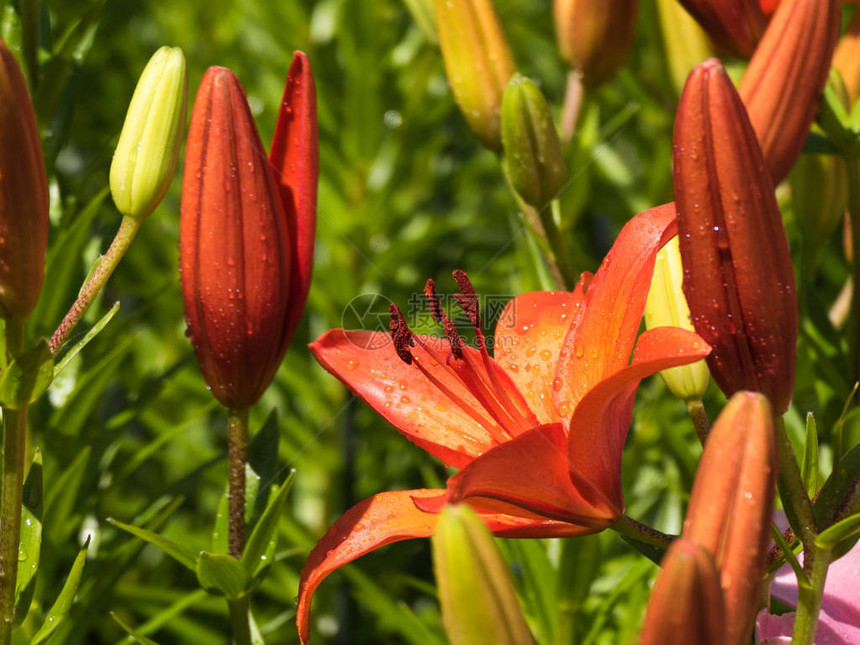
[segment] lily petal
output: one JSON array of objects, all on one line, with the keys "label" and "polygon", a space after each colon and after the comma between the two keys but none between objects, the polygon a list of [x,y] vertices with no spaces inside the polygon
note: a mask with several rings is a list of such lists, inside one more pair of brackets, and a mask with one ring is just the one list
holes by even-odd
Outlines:
[{"label": "lily petal", "polygon": [[448,491],[452,502],[465,500],[481,505],[480,500],[497,500],[531,512],[543,517],[564,521],[598,532],[613,523],[621,514],[622,508],[604,495],[599,488],[587,486],[580,489],[573,486],[569,474],[572,467],[568,460],[566,431],[561,423],[541,426],[495,448],[477,459],[448,481]]},{"label": "lily petal", "polygon": [[494,339],[495,359],[507,373],[522,393],[541,424],[561,421],[553,397],[553,384],[558,361],[563,355],[559,351],[563,340],[571,327],[577,324],[584,310],[584,298],[582,286],[578,285],[574,292],[533,292],[520,295],[509,302],[500,316],[496,326]]},{"label": "lily petal", "polygon": [[309,641],[309,616],[312,597],[319,584],[334,570],[371,551],[391,543],[413,538],[429,537],[434,534],[439,515],[418,510],[412,498],[435,497],[446,492],[442,490],[421,489],[380,493],[355,505],[338,519],[314,548],[302,570],[297,609],[297,625],[302,644]]},{"label": "lily petal", "polygon": [[[310,633],[309,617],[312,598],[317,587],[331,572],[363,555],[388,544],[413,538],[430,537],[435,533],[440,511],[449,493],[443,489],[417,489],[380,493],[358,503],[337,520],[313,549],[301,573],[297,612],[297,625],[302,644],[308,642]],[[489,511],[473,506],[489,530],[498,536],[516,538],[535,538],[566,537],[583,534],[583,529],[567,523],[544,519],[534,519],[510,516]],[[421,510],[424,505],[435,510]]]},{"label": "lily petal", "polygon": [[381,332],[357,331],[353,332],[336,329],[324,334],[309,346],[311,351],[321,364],[404,435],[425,450],[453,467],[460,468],[495,445],[488,428],[500,434],[504,432],[483,412],[483,408],[470,392],[456,379],[450,378],[447,367],[434,359],[421,345],[425,343],[440,346],[444,341],[434,337],[422,336],[412,352],[416,360],[445,386],[445,392],[425,377],[417,367],[405,363],[396,353],[388,335]]},{"label": "lily petal", "polygon": [[581,322],[570,329],[561,351],[566,354],[565,360],[559,362],[553,392],[562,419],[569,419],[577,402],[593,387],[610,375],[628,365],[644,310],[657,252],[676,233],[675,204],[666,204],[637,215],[625,225],[585,294],[586,309]]},{"label": "lily petal", "polygon": [[312,276],[316,223],[317,194],[319,166],[318,133],[315,84],[309,61],[303,52],[296,51],[289,70],[269,157],[279,186],[292,248],[294,252],[289,292],[290,298],[284,345],[289,343],[302,316]]},{"label": "lily petal", "polygon": [[641,380],[664,369],[690,363],[702,358],[709,353],[710,347],[695,333],[675,327],[659,327],[642,333],[637,345],[632,364],[609,377],[588,392],[576,407],[571,420],[567,450],[571,464],[570,479],[579,490],[593,489],[604,494],[615,508],[624,508],[621,484],[621,456],[631,421],[635,392]]}]

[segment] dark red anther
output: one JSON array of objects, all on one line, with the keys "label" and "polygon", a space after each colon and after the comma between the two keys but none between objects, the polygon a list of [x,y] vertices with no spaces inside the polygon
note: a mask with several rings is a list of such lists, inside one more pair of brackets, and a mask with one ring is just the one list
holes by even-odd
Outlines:
[{"label": "dark red anther", "polygon": [[399,307],[392,302],[389,307],[389,312],[391,319],[389,325],[396,353],[407,364],[411,365],[413,361],[413,357],[410,348],[415,346],[414,335],[409,328]]},{"label": "dark red anther", "polygon": [[473,326],[479,331],[482,326],[478,298],[473,286],[469,280],[467,274],[463,271],[458,269],[452,272],[453,277],[462,293],[454,295],[454,298],[469,318]]},{"label": "dark red anther", "polygon": [[434,279],[428,279],[425,285],[424,292],[427,299],[432,316],[437,323],[442,323],[445,315],[438,297],[436,290]]}]

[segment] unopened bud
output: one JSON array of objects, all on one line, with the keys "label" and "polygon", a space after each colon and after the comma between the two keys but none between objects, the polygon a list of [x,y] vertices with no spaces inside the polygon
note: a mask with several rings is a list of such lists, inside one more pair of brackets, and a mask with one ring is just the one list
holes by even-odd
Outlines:
[{"label": "unopened bud", "polygon": [[674,541],[661,562],[662,569],[658,577],[647,609],[641,641],[642,645],[725,645],[724,606],[719,574],[712,555],[705,549],[694,542],[681,537]]},{"label": "unopened bud", "polygon": [[14,57],[5,42],[0,40],[0,168],[0,317],[22,322],[29,316],[39,299],[44,279],[44,268],[49,224],[47,179],[36,119],[25,81]]},{"label": "unopened bud", "polygon": [[186,65],[182,50],[178,48],[162,47],[152,57],[143,72],[133,95],[113,158],[110,171],[110,186],[113,199],[119,211],[124,215],[136,218],[146,217],[152,212],[164,196],[174,175],[185,126],[188,91]]},{"label": "unopened bud", "polygon": [[485,146],[494,150],[501,149],[500,121],[502,97],[509,80],[516,70],[515,64],[505,36],[491,0],[433,0],[440,46],[449,80],[455,99],[471,129]]},{"label": "unopened bud", "polygon": [[676,0],[657,0],[657,7],[666,59],[672,83],[678,93],[682,90],[685,82],[693,67],[713,55],[713,49],[707,35],[701,27]]},{"label": "unopened bud", "polygon": [[555,24],[560,52],[566,61],[581,72],[583,83],[587,86],[597,86],[613,78],[626,59],[634,36],[637,16],[638,0],[555,0],[554,5]]},{"label": "unopened bud", "polygon": [[445,507],[440,516],[436,532],[432,539],[434,568],[446,631],[452,645],[481,645],[488,642],[497,645],[523,645],[534,642],[524,619],[508,568],[491,534],[474,512],[464,504]]},{"label": "unopened bud", "polygon": [[[645,324],[647,329],[664,326],[679,327],[695,332],[691,319],[690,311],[682,290],[683,274],[678,236],[671,239],[657,254],[654,272],[645,308]],[[686,400],[701,399],[709,380],[709,372],[704,359],[691,364],[662,371],[661,376],[672,393],[677,397]]]},{"label": "unopened bud", "polygon": [[503,162],[513,187],[526,203],[537,208],[543,208],[555,197],[564,186],[567,176],[561,144],[547,103],[537,86],[530,80],[517,73],[510,81],[503,97],[502,118],[502,137],[504,148]]},{"label": "unopened bud", "polygon": [[747,642],[758,608],[757,604],[766,567],[777,472],[776,447],[771,408],[766,399],[758,393],[740,392],[733,396],[718,418],[710,433],[697,471],[682,535],[707,549],[713,557],[720,573],[725,609],[728,645],[742,645]]}]

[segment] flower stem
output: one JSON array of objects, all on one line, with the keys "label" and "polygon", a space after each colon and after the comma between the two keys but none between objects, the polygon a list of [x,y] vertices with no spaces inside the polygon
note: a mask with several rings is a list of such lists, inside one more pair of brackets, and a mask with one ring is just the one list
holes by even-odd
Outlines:
[{"label": "flower stem", "polygon": [[251,637],[249,617],[249,597],[246,595],[236,599],[228,601],[231,618],[233,641],[234,645],[251,645],[252,641]]},{"label": "flower stem", "polygon": [[703,447],[710,432],[710,423],[703,403],[701,399],[692,399],[687,401],[687,409],[695,428],[698,437]]},{"label": "flower stem", "polygon": [[811,565],[809,559],[814,557],[815,546],[814,542],[817,531],[812,505],[803,483],[797,461],[788,436],[783,419],[780,417],[775,419],[777,452],[778,456],[779,470],[778,487],[783,504],[786,508],[789,520],[793,515],[799,526],[793,526],[804,547],[805,559],[804,568],[808,570]]},{"label": "flower stem", "polygon": [[[853,252],[853,285],[860,285],[860,159],[856,156],[846,155],[845,160],[847,169],[849,190],[848,205],[851,227],[851,233]],[[851,302],[851,326],[852,332],[850,345],[852,353],[855,381],[860,380],[860,298],[856,292]]]},{"label": "flower stem", "polygon": [[556,221],[556,217],[560,211],[560,201],[554,198],[550,205],[546,205],[538,212],[556,265],[563,281],[563,289],[572,290],[576,283],[576,274],[571,263],[569,254]]},{"label": "flower stem", "polygon": [[814,641],[827,573],[830,562],[831,554],[830,549],[819,549],[815,546],[813,551],[805,553],[804,568],[811,561],[811,588],[798,587],[798,602],[791,645],[812,645]]},{"label": "flower stem", "polygon": [[571,68],[569,72],[563,106],[560,133],[560,137],[562,144],[566,146],[573,136],[583,102],[584,90],[582,82],[582,72],[575,68]]},{"label": "flower stem", "polygon": [[[17,576],[20,535],[22,498],[25,464],[27,417],[28,406],[24,405],[18,410],[3,408],[2,489],[0,496],[0,644],[8,645],[11,641],[15,608],[15,593]],[[23,348],[23,330],[21,325],[11,320],[6,320],[6,335],[7,351],[12,358],[20,354]]]},{"label": "flower stem", "polygon": [[77,325],[105,285],[132,242],[143,220],[124,216],[116,235],[108,250],[101,258],[97,266],[81,289],[79,295],[54,333],[49,343],[52,354],[56,354],[62,346],[71,332]]},{"label": "flower stem", "polygon": [[635,520],[623,514],[622,517],[614,524],[609,527],[621,535],[657,548],[665,551],[672,543],[673,537]]},{"label": "flower stem", "polygon": [[245,475],[247,455],[249,408],[228,409],[228,450],[229,472],[229,554],[240,560],[244,548],[245,518]]}]

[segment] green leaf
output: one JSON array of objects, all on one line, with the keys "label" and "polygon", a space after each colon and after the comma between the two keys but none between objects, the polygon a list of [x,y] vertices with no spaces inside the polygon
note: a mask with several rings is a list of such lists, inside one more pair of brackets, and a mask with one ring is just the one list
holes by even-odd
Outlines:
[{"label": "green leaf", "polygon": [[120,307],[120,303],[116,302],[111,308],[86,334],[83,338],[69,349],[57,365],[54,371],[55,375],[59,373],[84,347],[98,335],[116,314]]},{"label": "green leaf", "polygon": [[860,443],[844,454],[834,466],[833,471],[822,487],[814,506],[815,515],[819,526],[827,526],[833,523],[836,517],[836,513],[843,504],[855,491],[855,480],[860,470]]},{"label": "green leaf", "polygon": [[40,558],[42,537],[43,492],[43,468],[41,451],[37,448],[26,480],[24,484],[19,550],[19,557],[15,599],[16,606],[15,613],[16,624],[20,624],[27,615],[34,593]]},{"label": "green leaf", "polygon": [[54,604],[49,611],[44,623],[32,638],[31,645],[40,645],[48,640],[53,632],[68,613],[74,601],[81,579],[86,558],[86,552],[90,542],[89,537],[86,542],[80,549],[67,579]]},{"label": "green leaf", "polygon": [[813,498],[818,491],[819,463],[819,445],[817,427],[813,413],[809,412],[807,416],[806,423],[806,436],[804,452],[802,457],[801,472],[801,476],[808,495]]},{"label": "green leaf", "polygon": [[261,579],[264,572],[272,563],[278,539],[277,530],[278,522],[295,477],[295,470],[291,470],[286,480],[271,500],[254,529],[246,545],[241,561],[251,573],[255,580]]},{"label": "green leaf", "polygon": [[[226,485],[218,505],[211,538],[212,552],[227,553],[228,549],[229,525],[229,487]],[[254,501],[258,494],[260,478],[251,468],[250,464],[246,464],[245,499],[245,520],[246,526],[252,511]]]},{"label": "green leaf", "polygon": [[599,534],[590,536],[574,537],[563,541],[561,559],[558,572],[558,587],[557,596],[558,600],[557,623],[554,642],[559,644],[574,642],[576,621],[581,608],[587,599],[593,583],[599,573],[602,560],[602,538]]},{"label": "green leaf", "polygon": [[192,571],[196,570],[198,559],[198,555],[193,549],[179,544],[171,540],[146,529],[127,524],[111,518],[107,518],[107,521],[117,527],[129,533],[150,543],[159,548],[176,561]]},{"label": "green leaf", "polygon": [[805,589],[811,589],[811,583],[799,562],[794,551],[786,541],[782,533],[776,525],[772,523],[771,530],[775,542],[780,546],[782,553],[782,559],[778,558],[769,564],[767,574],[769,575],[773,573],[782,566],[782,560],[789,563],[797,577],[799,586]]},{"label": "green leaf", "polygon": [[134,639],[134,641],[143,645],[158,645],[155,641],[140,634],[117,616],[114,612],[110,612],[110,615],[119,626]]},{"label": "green leaf", "polygon": [[248,463],[262,485],[256,487],[256,493],[252,498],[246,499],[246,503],[251,507],[252,512],[248,521],[253,524],[262,514],[268,506],[268,500],[270,487],[278,474],[278,445],[280,437],[278,426],[278,419],[277,408],[273,408],[258,432],[254,434],[249,443],[248,450]]},{"label": "green leaf", "polygon": [[49,386],[54,374],[53,356],[50,351],[47,341],[42,339],[36,346],[17,357],[3,374],[0,380],[0,405],[10,409],[20,409],[38,398]]},{"label": "green leaf", "polygon": [[816,132],[810,132],[803,149],[803,153],[810,154],[825,154],[841,156],[843,154],[841,148],[827,137]]},{"label": "green leaf", "polygon": [[537,540],[525,540],[511,539],[497,541],[511,568],[514,581],[523,603],[523,608],[529,621],[530,628],[538,643],[552,643],[556,621],[556,612],[557,604],[555,578],[555,572],[546,553],[546,544]]},{"label": "green leaf", "polygon": [[78,522],[72,521],[75,504],[83,479],[86,474],[92,447],[86,446],[78,454],[69,466],[64,469],[62,473],[49,473],[47,480],[51,484],[45,497],[44,514],[45,519],[44,530],[48,535],[46,541],[58,544],[65,542],[78,526]]},{"label": "green leaf", "polygon": [[816,546],[821,549],[832,549],[843,541],[852,537],[860,532],[860,513],[849,516],[821,532],[815,539]]},{"label": "green leaf", "polygon": [[206,591],[215,595],[222,595],[232,600],[245,596],[252,588],[252,578],[246,566],[238,560],[227,554],[204,552],[199,554],[196,571],[199,583]]}]

